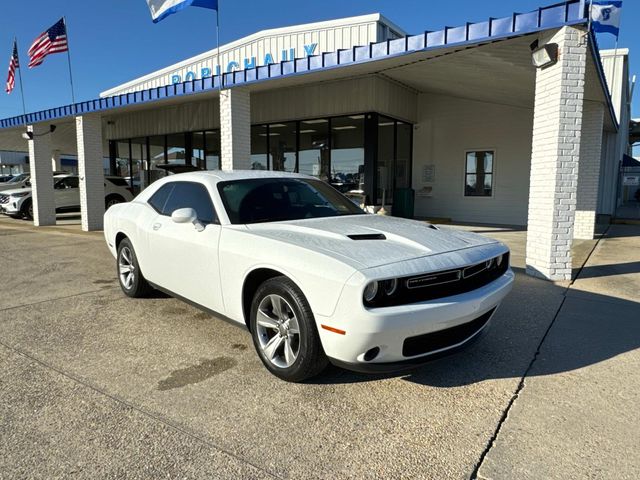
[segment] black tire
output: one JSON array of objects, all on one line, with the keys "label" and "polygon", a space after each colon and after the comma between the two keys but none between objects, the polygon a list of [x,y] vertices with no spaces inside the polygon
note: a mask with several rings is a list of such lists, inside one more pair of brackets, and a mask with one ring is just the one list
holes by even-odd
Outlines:
[{"label": "black tire", "polygon": [[[303,293],[290,279],[284,276],[270,278],[259,286],[252,301],[250,317],[250,327],[255,349],[266,368],[277,377],[290,382],[300,382],[316,376],[324,370],[329,363],[322,347],[312,311]],[[271,340],[281,345],[271,351],[279,357],[270,359],[266,351]],[[279,298],[282,314],[276,314],[271,299]],[[258,324],[259,308],[261,312],[268,312],[270,317],[260,314],[262,324]],[[288,345],[293,356],[287,356],[285,351]],[[264,326],[264,322],[274,322],[279,325]],[[297,335],[293,333],[296,329],[291,323],[294,319],[297,326]]]},{"label": "black tire", "polygon": [[[128,296],[134,298],[138,298],[146,296],[153,290],[142,274],[139,265],[135,251],[129,239],[125,238],[119,243],[117,252],[116,265],[118,280],[123,292]],[[129,272],[124,269],[129,266],[134,267]],[[132,274],[132,278],[129,277],[128,273]]]},{"label": "black tire", "polygon": [[20,211],[23,217],[24,218],[28,220],[33,220],[33,206],[32,199],[28,198],[30,199],[25,200],[22,206]]},{"label": "black tire", "polygon": [[108,210],[108,208],[116,204],[122,203],[126,201],[125,200],[122,196],[115,194],[109,194],[105,199],[105,210]]}]

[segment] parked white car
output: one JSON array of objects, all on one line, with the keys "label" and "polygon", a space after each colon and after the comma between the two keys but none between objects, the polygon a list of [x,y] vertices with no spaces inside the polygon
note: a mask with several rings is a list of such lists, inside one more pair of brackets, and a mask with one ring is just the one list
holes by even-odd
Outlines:
[{"label": "parked white car", "polygon": [[249,329],[261,361],[274,375],[289,381],[301,381],[319,373],[329,362],[357,371],[391,371],[414,365],[465,346],[480,335],[503,298],[511,290],[514,275],[509,266],[509,250],[503,243],[475,234],[436,226],[423,222],[367,214],[331,186],[312,177],[278,172],[234,172],[183,173],[158,180],[129,203],[113,206],[105,213],[104,232],[108,247],[116,259],[118,279],[126,296],[141,297],[154,287]]},{"label": "parked white car", "polygon": [[[57,213],[80,211],[79,179],[78,175],[63,174],[54,176],[54,197]],[[0,212],[15,218],[33,219],[32,189],[27,179],[28,186],[21,188],[7,190],[0,192]],[[107,176],[104,183],[105,191],[105,209],[113,205],[132,200],[133,196],[127,187],[126,181],[120,177],[113,177]]]}]

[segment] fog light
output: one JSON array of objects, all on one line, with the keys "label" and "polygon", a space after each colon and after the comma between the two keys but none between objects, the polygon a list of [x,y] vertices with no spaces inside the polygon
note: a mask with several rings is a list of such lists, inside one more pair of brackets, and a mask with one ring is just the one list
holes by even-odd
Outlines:
[{"label": "fog light", "polygon": [[363,359],[366,361],[370,361],[376,358],[380,351],[380,347],[374,347],[369,350],[364,354]]},{"label": "fog light", "polygon": [[375,298],[378,292],[378,283],[377,281],[373,281],[367,285],[364,291],[364,297],[365,301],[370,302],[372,302]]}]

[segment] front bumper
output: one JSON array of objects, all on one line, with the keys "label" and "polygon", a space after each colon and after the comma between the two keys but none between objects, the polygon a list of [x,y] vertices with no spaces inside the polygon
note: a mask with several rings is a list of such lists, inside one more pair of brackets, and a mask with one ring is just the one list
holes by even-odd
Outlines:
[{"label": "front bumper", "polygon": [[0,213],[8,215],[17,215],[20,213],[20,209],[17,202],[8,202],[10,203],[6,203],[0,204]]},{"label": "front bumper", "polygon": [[[480,337],[500,303],[511,290],[514,278],[514,273],[510,270],[494,281],[478,289],[462,294],[440,299],[398,306],[373,309],[366,309],[361,303],[360,296],[355,302],[352,295],[343,295],[332,317],[317,317],[318,328],[325,352],[334,364],[356,371],[369,372],[387,372],[410,368],[464,348]],[[372,359],[365,360],[367,352],[378,347],[379,351]],[[343,336],[326,329],[322,325],[333,327],[346,332]]]}]

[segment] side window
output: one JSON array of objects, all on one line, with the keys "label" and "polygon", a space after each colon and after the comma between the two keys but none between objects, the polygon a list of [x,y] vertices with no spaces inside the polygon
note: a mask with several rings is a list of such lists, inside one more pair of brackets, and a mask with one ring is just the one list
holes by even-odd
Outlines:
[{"label": "side window", "polygon": [[494,158],[495,152],[491,151],[470,151],[466,153],[465,172],[465,196],[481,196],[490,197],[493,193],[493,176]]},{"label": "side window", "polygon": [[79,178],[77,177],[67,177],[65,180],[66,188],[79,188]]},{"label": "side window", "polygon": [[164,214],[165,205],[169,196],[174,188],[174,184],[170,183],[161,187],[156,193],[152,195],[148,202],[159,214]]},{"label": "side window", "polygon": [[197,213],[199,220],[204,223],[217,223],[218,221],[211,199],[209,192],[204,185],[198,183],[186,182],[173,182],[174,188],[166,202],[162,213],[169,216],[174,211],[181,208],[193,208]]}]

